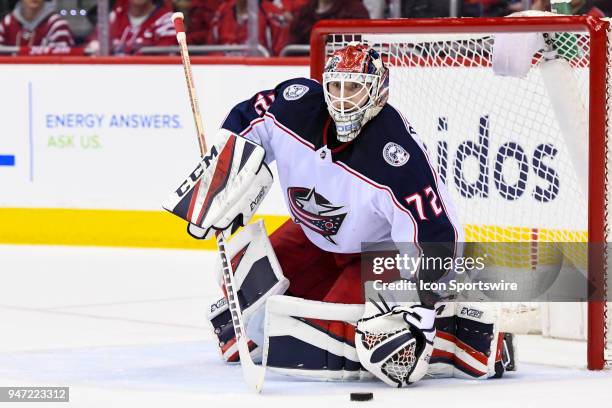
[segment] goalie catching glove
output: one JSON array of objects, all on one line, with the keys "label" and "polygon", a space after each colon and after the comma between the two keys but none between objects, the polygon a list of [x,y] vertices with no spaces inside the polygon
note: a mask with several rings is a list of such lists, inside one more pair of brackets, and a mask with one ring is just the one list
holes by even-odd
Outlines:
[{"label": "goalie catching glove", "polygon": [[357,324],[355,343],[360,362],[367,370],[389,385],[400,388],[409,385],[419,380],[427,373],[429,362],[433,349],[433,343],[436,332],[434,324],[436,313],[434,309],[418,305],[407,307],[395,306],[391,308],[383,301],[381,305],[371,302],[377,307],[379,312],[370,317],[359,320]]},{"label": "goalie catching glove", "polygon": [[221,128],[218,143],[214,145],[196,168],[164,204],[163,208],[188,221],[188,232],[197,239],[206,239],[212,237],[216,231],[222,231],[224,236],[227,237],[249,221],[270,189],[273,179],[271,172],[264,161],[265,151],[262,147],[242,137]]}]

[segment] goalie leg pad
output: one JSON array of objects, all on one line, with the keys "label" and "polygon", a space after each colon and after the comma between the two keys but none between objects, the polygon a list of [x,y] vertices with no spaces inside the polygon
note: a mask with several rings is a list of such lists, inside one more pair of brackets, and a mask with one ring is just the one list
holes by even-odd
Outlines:
[{"label": "goalie leg pad", "polygon": [[339,304],[308,300],[285,296],[273,296],[268,300],[266,308],[266,324],[264,348],[264,363],[269,370],[287,375],[332,380],[359,380],[373,377],[360,365],[355,346],[355,323],[363,314],[363,304]]},{"label": "goalie leg pad", "polygon": [[[222,359],[228,363],[235,363],[239,361],[238,345],[237,345],[231,316],[226,296],[220,298],[214,303],[211,306],[208,318],[213,327],[213,330],[218,340],[218,344]],[[251,356],[254,361],[261,361],[261,348],[256,345],[253,341],[249,340],[247,344],[249,348]]]},{"label": "goalie leg pad", "polygon": [[499,311],[498,305],[494,303],[458,303],[456,309],[456,347],[455,352],[456,360],[454,376],[461,378],[488,378],[494,375],[495,354],[497,347]]},{"label": "goalie leg pad", "polygon": [[427,374],[434,377],[452,377],[474,379],[484,379],[494,377],[500,377],[505,372],[514,368],[514,347],[513,336],[507,336],[499,330],[499,323],[500,311],[499,304],[493,303],[449,303],[438,304],[438,315],[436,319],[437,336],[434,343],[434,349]]},{"label": "goalie leg pad", "polygon": [[[248,225],[227,244],[226,248],[234,274],[238,299],[242,313],[247,337],[252,341],[253,347],[252,355],[255,361],[261,361],[261,346],[264,342],[263,327],[266,300],[271,296],[285,293],[289,285],[289,281],[284,276],[272,248],[262,221]],[[219,342],[223,359],[228,362],[238,361],[238,356],[233,325],[225,297],[223,297],[211,306],[209,317]],[[216,268],[218,281],[223,290],[222,268],[219,260]]]},{"label": "goalie leg pad", "polygon": [[456,323],[455,310],[457,305],[453,302],[441,302],[436,305],[437,314],[435,323],[437,335],[434,341],[434,347],[430,361],[427,374],[428,376],[438,378],[446,378],[453,377],[455,364],[455,355],[456,347],[455,343]]}]

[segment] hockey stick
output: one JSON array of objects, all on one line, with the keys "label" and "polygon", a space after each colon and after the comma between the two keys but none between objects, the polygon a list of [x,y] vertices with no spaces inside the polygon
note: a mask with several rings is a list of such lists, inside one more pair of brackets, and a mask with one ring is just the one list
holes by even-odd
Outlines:
[{"label": "hockey stick", "polygon": [[[232,319],[242,369],[245,381],[259,393],[262,389],[265,375],[265,368],[254,363],[251,357],[245,333],[242,316],[235,287],[234,278],[225,248],[225,241],[220,231],[215,234],[222,263],[223,280],[227,293],[228,304]],[[172,20],[177,33],[176,35],[179,46],[193,115],[198,136],[200,151],[202,157],[207,153],[207,149],[193,77],[187,46],[183,13],[177,12],[172,15]]]}]

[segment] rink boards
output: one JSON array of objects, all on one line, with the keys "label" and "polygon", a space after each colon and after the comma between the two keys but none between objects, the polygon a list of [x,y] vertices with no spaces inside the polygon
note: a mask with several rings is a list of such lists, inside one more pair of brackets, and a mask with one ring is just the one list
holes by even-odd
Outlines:
[{"label": "rink boards", "polygon": [[[181,66],[165,64],[98,64],[94,65],[76,64],[0,64],[0,84],[9,103],[0,113],[0,182],[3,188],[0,198],[0,243],[124,246],[134,247],[213,248],[213,244],[194,241],[184,233],[184,223],[161,210],[161,202],[193,168],[199,157],[192,116]],[[291,77],[308,75],[307,65],[231,65],[195,64],[194,73],[207,138],[214,139],[216,130],[231,107],[236,103]],[[285,220],[288,214],[279,188],[276,184],[259,211],[271,232]],[[496,217],[490,220],[480,219],[481,226],[468,225],[468,235],[481,236],[483,229],[503,228],[508,236],[531,234],[533,229]],[[531,214],[541,217],[542,211],[529,211],[542,205],[526,195],[510,204],[520,207],[524,222]],[[537,219],[542,225],[557,225],[561,211],[551,211],[543,215],[551,220]],[[499,206],[499,194],[479,199],[481,207]],[[440,112],[431,112],[431,124],[450,114],[440,107]],[[457,136],[457,141],[478,140],[478,131]],[[475,68],[467,75],[478,74]],[[417,123],[425,118],[413,118]],[[583,230],[578,226],[571,231]]]}]

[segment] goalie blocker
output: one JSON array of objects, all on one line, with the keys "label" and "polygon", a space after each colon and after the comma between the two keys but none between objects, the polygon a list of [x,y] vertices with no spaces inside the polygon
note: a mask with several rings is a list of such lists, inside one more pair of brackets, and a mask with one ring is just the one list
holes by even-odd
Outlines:
[{"label": "goalie blocker", "polygon": [[265,162],[265,150],[260,146],[242,137],[236,135],[224,129],[220,129],[218,136],[219,142],[213,146],[195,169],[163,205],[165,209],[189,222],[188,231],[194,238],[205,239],[212,237],[216,231],[221,231],[226,238],[250,220],[269,190],[273,180],[272,174]]},{"label": "goalie blocker", "polygon": [[[355,380],[372,378],[372,373],[392,386],[404,386],[417,381],[426,374],[433,377],[453,377],[479,379],[502,376],[504,372],[516,369],[513,356],[515,347],[512,336],[499,332],[499,309],[496,303],[438,303],[434,312],[418,305],[382,309],[367,313],[364,319],[364,304],[341,304],[316,301],[281,295],[285,293],[289,285],[276,258],[262,222],[245,227],[227,246],[235,275],[239,300],[243,314],[251,355],[255,361],[263,361],[267,369],[287,375],[335,380]],[[230,315],[224,297],[211,305],[209,317],[219,342],[222,358],[227,362],[239,361]],[[435,330],[431,327],[435,312]]]}]

